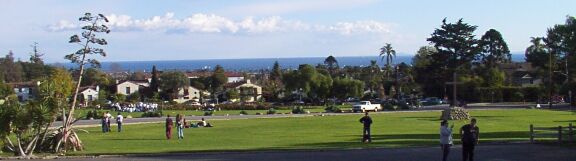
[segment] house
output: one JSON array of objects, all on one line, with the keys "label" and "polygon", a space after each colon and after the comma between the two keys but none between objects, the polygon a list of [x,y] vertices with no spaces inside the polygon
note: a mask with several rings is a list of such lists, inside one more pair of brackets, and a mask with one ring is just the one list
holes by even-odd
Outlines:
[{"label": "house", "polygon": [[[228,79],[227,83],[231,83],[243,81],[245,79],[243,74],[242,73],[234,72],[225,72],[224,74]],[[208,77],[212,76],[212,72],[200,71],[196,72],[187,72],[185,73],[188,78],[192,80],[193,79],[199,78]]]},{"label": "house", "polygon": [[532,86],[536,86],[542,83],[542,80],[540,79],[535,78],[532,73],[524,71],[517,71],[512,74],[512,84],[516,86],[527,87]]},{"label": "house", "polygon": [[13,88],[14,92],[17,96],[19,101],[22,102],[23,102],[34,99],[36,95],[36,90],[40,83],[39,81],[33,82],[35,81],[30,81],[32,82],[24,82],[10,83],[6,83],[9,85]]},{"label": "house", "polygon": [[117,83],[116,88],[117,94],[129,95],[140,91],[141,90],[149,86],[149,82],[146,80],[127,80],[129,81],[124,81]]},{"label": "house", "polygon": [[[237,90],[240,95],[240,100],[246,102],[254,102],[260,100],[262,97],[262,87],[251,83],[250,79],[246,79],[246,80],[230,83],[227,84],[223,87],[225,87],[227,92],[231,90]],[[234,102],[239,101],[236,99],[232,99],[228,101]]]},{"label": "house", "polygon": [[81,97],[84,103],[86,104],[90,102],[98,100],[99,88],[99,86],[85,86],[80,88],[79,92],[82,97]]},{"label": "house", "polygon": [[178,97],[172,100],[176,102],[179,103],[183,103],[189,101],[197,101],[200,99],[201,95],[201,91],[191,86],[187,86],[189,87],[179,88],[177,96]]},{"label": "house", "polygon": [[533,86],[538,85],[542,83],[542,79],[534,77],[534,74],[535,70],[529,62],[513,62],[511,63],[503,63],[498,65],[499,70],[503,72],[504,72],[506,80],[505,79],[506,84],[510,84],[516,86],[520,86],[524,87],[529,86]]}]

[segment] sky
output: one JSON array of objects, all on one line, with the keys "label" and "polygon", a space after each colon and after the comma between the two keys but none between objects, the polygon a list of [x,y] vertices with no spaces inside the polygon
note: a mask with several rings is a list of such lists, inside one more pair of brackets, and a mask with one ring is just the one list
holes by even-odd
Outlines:
[{"label": "sky", "polygon": [[199,59],[274,58],[296,57],[359,56],[376,56],[384,43],[390,43],[399,55],[413,55],[421,46],[430,45],[426,40],[436,28],[440,27],[444,18],[449,22],[455,22],[461,18],[467,23],[478,27],[475,33],[477,38],[490,29],[495,29],[501,32],[512,53],[522,53],[529,45],[530,37],[545,36],[547,29],[557,24],[563,24],[567,15],[576,16],[576,0],[485,0],[481,1],[441,0],[432,1],[412,0],[393,1],[389,0],[289,0],[166,0],[162,1],[142,0],[0,0],[0,55],[4,55],[11,51],[22,60],[28,60],[32,50],[31,45],[36,41],[45,61],[50,62],[66,62],[64,56],[79,49],[80,45],[68,43],[69,37],[82,32],[78,18],[87,12],[104,14],[110,21],[107,25],[113,30],[108,34],[98,34],[98,37],[105,38],[109,44],[102,47],[109,55],[97,59],[104,61],[192,60]]}]

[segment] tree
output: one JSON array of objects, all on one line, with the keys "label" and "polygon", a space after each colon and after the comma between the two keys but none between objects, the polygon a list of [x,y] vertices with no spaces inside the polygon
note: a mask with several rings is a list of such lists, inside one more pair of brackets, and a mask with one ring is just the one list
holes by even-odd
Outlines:
[{"label": "tree", "polygon": [[[565,24],[558,24],[553,27],[548,29],[546,37],[544,40],[548,48],[552,58],[563,56],[561,59],[556,59],[556,62],[553,58],[551,61],[550,74],[554,69],[553,64],[564,64],[562,65],[558,65],[558,69],[562,71],[555,71],[563,74],[564,82],[558,84],[563,84],[567,87],[572,87],[576,85],[573,80],[572,73],[576,72],[576,66],[572,65],[576,62],[576,57],[573,55],[576,54],[576,18],[571,16],[567,16],[566,19]],[[570,97],[572,97],[571,89],[567,91]],[[550,76],[550,80],[552,80],[552,76]],[[572,102],[572,98],[568,99]]]},{"label": "tree", "polygon": [[[432,56],[433,60],[431,65],[436,66],[436,68],[441,68],[445,69],[433,74],[439,74],[443,76],[443,79],[435,80],[439,82],[448,82],[452,77],[452,82],[457,82],[456,72],[465,73],[470,73],[473,60],[478,56],[479,52],[478,41],[473,33],[477,27],[464,23],[462,19],[455,23],[447,23],[445,18],[441,27],[435,30],[431,37],[427,39],[436,48],[437,52]],[[451,105],[455,105],[456,95],[456,84],[453,84],[452,90],[454,90],[452,98]]]},{"label": "tree", "polygon": [[34,42],[33,45],[31,45],[33,51],[32,51],[30,59],[30,62],[35,64],[39,64],[43,65],[44,63],[41,57],[44,55],[44,54],[39,51],[38,48],[38,43],[36,42]]},{"label": "tree", "polygon": [[211,93],[213,96],[213,98],[216,98],[218,96],[218,92],[222,91],[223,89],[222,87],[227,83],[228,79],[225,74],[225,71],[223,67],[219,65],[218,64],[215,68],[213,73],[210,78],[210,82],[209,86],[211,87]]},{"label": "tree", "polygon": [[[152,77],[150,82],[150,86],[147,88],[146,92],[146,96],[147,98],[151,98],[158,92],[159,86],[159,80],[158,76],[159,74],[157,70],[155,65],[153,65],[152,70]],[[201,89],[203,88],[199,88],[197,89]],[[195,85],[194,87],[196,87]]]},{"label": "tree", "polygon": [[14,91],[12,87],[11,87],[7,84],[2,81],[0,81],[0,100],[4,100],[5,98],[6,97],[10,95],[14,94]]},{"label": "tree", "polygon": [[495,68],[497,64],[502,63],[507,63],[511,62],[511,55],[509,50],[507,44],[502,37],[502,36],[496,29],[491,29],[485,33],[481,38],[479,43],[482,50],[482,58],[481,63],[485,65],[486,67],[491,68]]},{"label": "tree", "polygon": [[[20,156],[31,157],[38,147],[42,152],[53,151],[55,146],[54,141],[58,139],[60,133],[55,134],[48,131],[50,126],[56,119],[57,114],[59,110],[63,110],[66,106],[66,100],[72,92],[73,86],[73,82],[69,73],[62,69],[55,69],[49,78],[42,80],[39,89],[39,93],[40,99],[28,103],[24,105],[21,104],[14,99],[10,99],[4,104],[0,105],[0,135],[4,142],[8,143],[6,148]],[[13,133],[14,137],[8,136]],[[15,142],[11,141],[15,138]]]},{"label": "tree", "polygon": [[178,98],[177,97],[177,96],[179,89],[189,86],[189,81],[185,74],[181,72],[175,71],[167,71],[169,72],[165,72],[160,75],[160,83],[159,81],[160,88],[167,98],[172,99]]},{"label": "tree", "polygon": [[333,77],[335,73],[336,73],[339,68],[338,62],[335,57],[334,57],[331,55],[329,56],[324,60],[324,64],[327,66],[328,70]]},{"label": "tree", "polygon": [[0,58],[0,74],[2,74],[5,82],[22,82],[24,79],[24,75],[21,64],[16,62],[15,61],[14,54],[12,51],[8,51],[10,52],[4,57],[6,58]]},{"label": "tree", "polygon": [[137,72],[134,72],[130,75],[128,79],[131,80],[146,80],[146,74],[144,72],[140,71],[135,71]]},{"label": "tree", "polygon": [[530,62],[534,67],[541,68],[545,68],[545,67],[548,63],[548,50],[546,46],[543,42],[543,38],[541,37],[531,37],[530,43],[531,42],[532,44],[527,48],[525,52],[526,62]]},{"label": "tree", "polygon": [[111,79],[108,75],[97,68],[88,68],[84,73],[83,78],[81,84],[81,86],[89,86],[96,85],[103,86],[108,86],[112,84],[112,77]]},{"label": "tree", "polygon": [[229,90],[226,94],[226,96],[229,102],[230,101],[236,99],[238,99],[240,97],[240,93],[235,89],[233,89]]},{"label": "tree", "polygon": [[363,82],[358,80],[347,78],[335,78],[333,82],[332,95],[340,99],[345,99],[349,97],[359,97],[362,95],[364,84]]},{"label": "tree", "polygon": [[392,48],[391,44],[387,43],[386,44],[386,45],[380,49],[380,52],[379,57],[380,55],[382,62],[386,57],[386,62],[385,66],[386,70],[386,79],[387,77],[388,79],[391,68],[390,64],[392,64],[394,56],[395,58],[396,56],[396,51]]},{"label": "tree", "polygon": [[[108,22],[108,19],[104,15],[100,14],[94,16],[90,13],[84,13],[86,14],[78,19],[78,20],[87,24],[81,28],[84,30],[81,36],[75,35],[71,36],[69,43],[79,44],[83,47],[74,53],[65,56],[65,58],[71,61],[71,62],[79,65],[80,71],[75,91],[73,95],[72,103],[67,118],[63,120],[63,135],[58,144],[62,143],[63,147],[61,150],[59,146],[55,149],[58,151],[62,150],[65,152],[70,148],[68,144],[70,142],[79,142],[79,138],[72,129],[72,127],[74,120],[74,112],[83,75],[85,66],[88,63],[99,68],[100,64],[96,59],[89,57],[92,55],[97,55],[106,56],[105,50],[93,46],[98,45],[107,45],[108,43],[105,39],[96,37],[96,33],[104,33],[108,34],[110,31],[108,27],[101,22],[103,21]],[[82,145],[80,149],[74,148],[72,150],[82,150]]]}]

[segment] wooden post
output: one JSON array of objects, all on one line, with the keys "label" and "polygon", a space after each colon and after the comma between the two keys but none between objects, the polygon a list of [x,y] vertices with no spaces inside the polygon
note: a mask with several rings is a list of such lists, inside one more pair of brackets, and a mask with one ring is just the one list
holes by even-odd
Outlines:
[{"label": "wooden post", "polygon": [[561,143],[562,143],[562,133],[563,129],[562,131],[562,126],[558,126],[558,142]]},{"label": "wooden post", "polygon": [[569,132],[569,140],[570,142],[574,142],[574,135],[575,135],[573,130],[573,126],[572,123],[569,123],[569,128],[568,126]]},{"label": "wooden post", "polygon": [[533,143],[534,143],[534,131],[533,124],[530,124],[530,142]]}]

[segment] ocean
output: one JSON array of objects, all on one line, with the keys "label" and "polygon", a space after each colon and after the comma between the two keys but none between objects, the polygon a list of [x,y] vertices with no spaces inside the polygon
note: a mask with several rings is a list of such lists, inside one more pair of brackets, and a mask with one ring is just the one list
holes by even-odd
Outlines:
[{"label": "ocean", "polygon": [[[272,68],[275,61],[278,61],[282,69],[296,69],[301,64],[310,64],[312,65],[323,64],[325,57],[301,57],[299,58],[263,58],[241,59],[217,59],[195,60],[174,60],[152,61],[128,61],[106,62],[101,62],[102,70],[106,72],[115,71],[127,71],[131,72],[138,71],[142,71],[149,72],[154,64],[158,70],[169,70],[190,71],[204,69],[212,70],[216,65],[220,65],[227,71],[254,71],[270,69]],[[340,67],[351,66],[369,66],[371,60],[377,60],[378,65],[382,66],[383,63],[378,56],[348,56],[346,57],[335,57],[337,60]],[[406,56],[398,56],[394,59],[394,63],[403,63],[411,64],[413,56]],[[513,54],[511,59],[515,62],[524,62],[524,54]],[[70,63],[60,64],[67,68],[72,68],[76,66]]]}]

